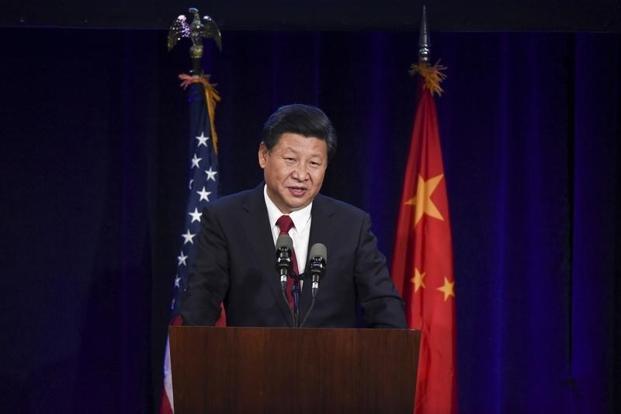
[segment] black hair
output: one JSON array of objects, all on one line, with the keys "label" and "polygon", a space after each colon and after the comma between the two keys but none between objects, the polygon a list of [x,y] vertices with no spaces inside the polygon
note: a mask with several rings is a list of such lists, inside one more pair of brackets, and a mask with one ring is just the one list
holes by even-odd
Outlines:
[{"label": "black hair", "polygon": [[325,141],[328,149],[328,158],[331,159],[335,153],[337,148],[337,139],[335,131],[330,120],[322,110],[314,106],[299,104],[292,104],[279,107],[268,119],[264,125],[261,137],[262,143],[270,150],[277,144],[282,134],[287,133],[293,133],[301,135],[305,137],[314,137]]}]

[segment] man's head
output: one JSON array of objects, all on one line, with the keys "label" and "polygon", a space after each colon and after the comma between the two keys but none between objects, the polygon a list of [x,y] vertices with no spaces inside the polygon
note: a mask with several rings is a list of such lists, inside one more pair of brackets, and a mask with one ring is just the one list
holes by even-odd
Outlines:
[{"label": "man's head", "polygon": [[312,201],[319,191],[323,182],[329,158],[333,156],[337,146],[336,134],[329,119],[319,108],[306,105],[294,104],[281,107],[269,117],[264,126],[258,154],[260,167],[264,170],[264,176],[269,197],[284,214],[307,206]]}]

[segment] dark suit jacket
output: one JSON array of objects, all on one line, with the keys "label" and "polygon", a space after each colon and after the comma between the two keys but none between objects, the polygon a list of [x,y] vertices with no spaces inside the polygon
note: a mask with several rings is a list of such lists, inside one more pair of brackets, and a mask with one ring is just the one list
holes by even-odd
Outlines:
[{"label": "dark suit jacket", "polygon": [[[256,188],[219,199],[204,210],[201,220],[202,229],[198,239],[197,252],[190,270],[187,289],[182,297],[181,312],[186,325],[213,325],[218,318],[221,300],[225,304],[228,326],[291,326],[292,322],[288,306],[281,293],[279,278],[275,265],[275,249],[263,193],[263,184]],[[402,299],[397,293],[389,276],[384,257],[377,249],[375,236],[370,232],[370,220],[368,214],[352,206],[318,194],[313,203],[309,247],[318,242],[327,245],[327,271],[321,280],[314,307],[307,320],[305,327],[356,327],[360,305],[363,319],[369,327],[406,328]],[[302,291],[300,303],[300,316],[305,315],[312,301],[309,282]]]}]

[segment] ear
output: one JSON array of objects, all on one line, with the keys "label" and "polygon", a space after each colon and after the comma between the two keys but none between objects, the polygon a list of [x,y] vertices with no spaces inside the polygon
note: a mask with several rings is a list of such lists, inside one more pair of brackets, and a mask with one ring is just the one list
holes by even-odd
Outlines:
[{"label": "ear", "polygon": [[267,163],[267,159],[269,155],[269,151],[265,144],[261,142],[259,147],[258,154],[258,158],[259,164],[262,169],[264,169]]}]

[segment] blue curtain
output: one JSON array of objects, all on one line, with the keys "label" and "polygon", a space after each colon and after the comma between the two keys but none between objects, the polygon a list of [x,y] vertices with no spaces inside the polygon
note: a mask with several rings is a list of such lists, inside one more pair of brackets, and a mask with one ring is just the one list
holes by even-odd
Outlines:
[{"label": "blue curtain", "polygon": [[[0,412],[51,412],[130,413],[156,410],[170,295],[184,219],[189,141],[187,103],[175,76],[190,67],[185,46],[166,53],[164,32],[99,30],[1,29],[5,43],[0,66],[0,161],[2,213],[1,268]],[[620,312],[619,252],[621,131],[621,36],[617,34],[433,33],[432,54],[448,67],[443,96],[437,99],[453,227],[457,305],[459,401],[463,413],[616,412],[621,408]],[[222,54],[209,45],[206,66],[223,98],[215,120],[221,140],[220,165],[221,195],[255,186],[262,177],[255,158],[261,124],[278,105],[294,102],[317,104],[331,116],[340,138],[338,154],[330,166],[323,192],[370,211],[382,251],[390,258],[415,103],[415,84],[406,71],[416,57],[416,32],[224,32]]]}]

